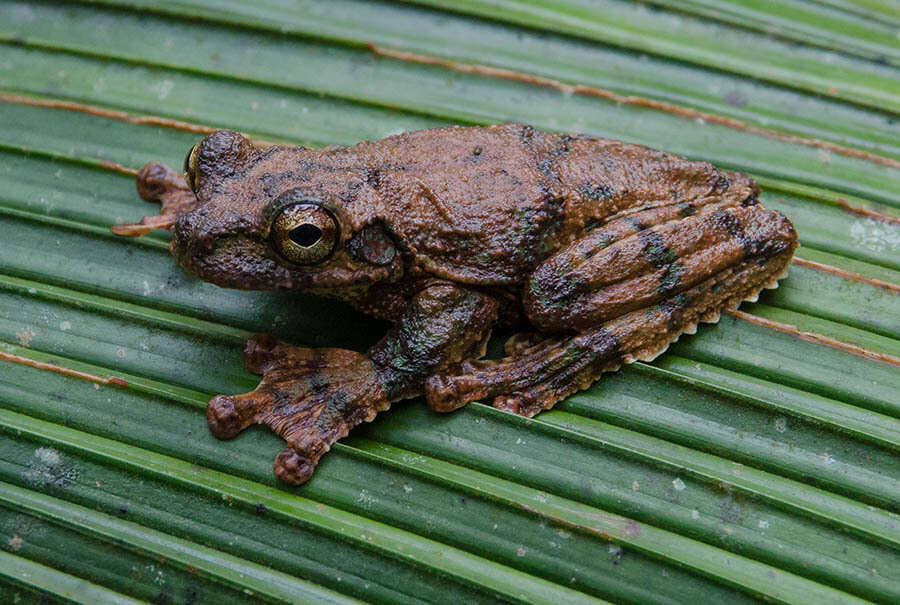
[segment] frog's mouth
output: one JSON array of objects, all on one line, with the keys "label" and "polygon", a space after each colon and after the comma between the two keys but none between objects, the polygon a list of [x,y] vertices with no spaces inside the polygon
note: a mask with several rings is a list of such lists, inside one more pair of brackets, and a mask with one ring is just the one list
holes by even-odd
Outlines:
[{"label": "frog's mouth", "polygon": [[175,234],[170,245],[170,250],[180,266],[188,273],[204,280],[226,288],[261,290],[303,287],[289,272],[272,258],[267,248],[262,242],[243,235],[233,235],[221,236],[186,234],[176,226]]}]

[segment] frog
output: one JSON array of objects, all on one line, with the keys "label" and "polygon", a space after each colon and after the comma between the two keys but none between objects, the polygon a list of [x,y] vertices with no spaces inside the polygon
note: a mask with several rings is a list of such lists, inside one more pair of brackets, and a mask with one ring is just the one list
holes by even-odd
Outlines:
[{"label": "frog", "polygon": [[[260,142],[230,130],[217,130],[189,149],[181,174],[155,161],[137,174],[138,193],[145,199],[162,203],[162,213],[112,230],[134,236],[158,227],[172,230],[170,251],[184,271],[224,288],[300,291],[343,301],[366,314],[389,322],[386,334],[366,351],[295,346],[266,333],[251,337],[244,351],[245,366],[262,380],[250,393],[213,396],[206,408],[208,428],[217,439],[232,439],[253,424],[266,424],[286,442],[272,465],[277,479],[297,486],[309,480],[324,454],[358,424],[371,421],[397,401],[419,397],[435,412],[450,412],[476,400],[530,418],[627,363],[652,360],[681,336],[756,298],[785,275],[799,238],[789,218],[760,204],[758,185],[749,176],[637,144],[577,134],[550,133],[517,122],[490,126],[454,126],[414,131],[353,145],[318,148]],[[483,358],[493,329],[512,331],[499,357]]]}]

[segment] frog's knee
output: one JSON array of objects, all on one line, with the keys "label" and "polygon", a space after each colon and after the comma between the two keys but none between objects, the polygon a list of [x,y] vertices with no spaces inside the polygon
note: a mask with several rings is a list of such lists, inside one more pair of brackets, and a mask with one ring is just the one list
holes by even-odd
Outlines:
[{"label": "frog's knee", "polygon": [[526,314],[532,324],[542,330],[566,329],[566,319],[572,315],[572,311],[580,306],[581,300],[590,288],[580,274],[566,271],[555,263],[548,262],[537,268],[528,283],[523,296],[523,303]]}]

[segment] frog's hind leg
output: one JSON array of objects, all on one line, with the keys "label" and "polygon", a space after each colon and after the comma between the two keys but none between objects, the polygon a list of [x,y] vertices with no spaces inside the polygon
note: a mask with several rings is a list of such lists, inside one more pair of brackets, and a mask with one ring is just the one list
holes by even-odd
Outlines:
[{"label": "frog's hind leg", "polygon": [[426,382],[426,395],[430,406],[437,411],[451,411],[473,400],[490,399],[494,407],[530,417],[578,390],[586,388],[604,372],[617,370],[622,364],[638,360],[650,361],[660,354],[683,333],[693,333],[700,322],[716,323],[722,311],[733,310],[744,300],[755,300],[763,288],[774,287],[786,269],[791,253],[786,251],[769,266],[750,260],[723,271],[693,288],[648,308],[636,310],[574,335],[548,338],[527,348],[522,341],[509,348],[514,355],[498,360],[467,361],[445,373],[434,375]]},{"label": "frog's hind leg", "polygon": [[591,384],[603,372],[615,370],[624,363],[655,358],[683,333],[693,333],[700,322],[716,322],[721,312],[735,309],[743,300],[755,300],[762,289],[775,286],[785,272],[796,245],[796,233],[783,215],[749,206],[697,218],[693,223],[654,227],[649,237],[637,235],[609,247],[610,258],[591,268],[591,255],[581,255],[581,263],[572,262],[577,255],[568,249],[547,261],[550,271],[536,270],[534,274],[546,282],[533,283],[525,301],[532,322],[548,335],[574,329],[575,334],[553,336],[532,345],[533,335],[512,342],[507,348],[508,357],[497,361],[467,361],[452,370],[431,377],[426,384],[426,395],[432,408],[447,412],[475,399],[490,399],[495,407],[530,416],[550,407],[564,397]]}]

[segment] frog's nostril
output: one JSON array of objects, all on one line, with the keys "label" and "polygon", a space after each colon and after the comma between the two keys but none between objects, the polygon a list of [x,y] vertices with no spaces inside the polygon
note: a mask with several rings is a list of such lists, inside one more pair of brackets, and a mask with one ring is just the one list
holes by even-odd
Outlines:
[{"label": "frog's nostril", "polygon": [[194,242],[199,251],[206,253],[212,252],[215,246],[215,238],[208,232],[202,232],[196,236]]},{"label": "frog's nostril", "polygon": [[185,259],[206,254],[214,247],[213,239],[208,232],[199,227],[191,214],[181,215],[174,226],[172,244],[172,251],[178,259]]}]

